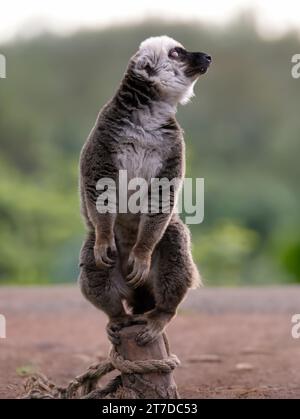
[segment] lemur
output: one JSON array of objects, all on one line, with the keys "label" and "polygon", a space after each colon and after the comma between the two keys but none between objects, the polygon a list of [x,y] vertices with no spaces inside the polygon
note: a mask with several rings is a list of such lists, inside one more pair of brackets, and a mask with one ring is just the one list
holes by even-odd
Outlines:
[{"label": "lemur", "polygon": [[180,181],[170,191],[170,212],[158,211],[154,213],[100,213],[97,209],[97,200],[101,191],[97,190],[97,182],[103,178],[110,178],[118,184],[120,170],[127,170],[128,180],[139,176],[150,184],[152,178],[183,179],[185,168],[185,150],[183,133],[175,117],[178,103],[185,104],[193,94],[193,87],[200,75],[206,73],[211,62],[211,57],[205,53],[189,52],[178,42],[166,36],[146,39],[130,60],[122,81],[115,95],[102,109],[90,134],[83,147],[80,158],[80,183],[81,211],[87,227],[87,236],[81,249],[79,283],[84,296],[95,306],[106,313],[109,319],[107,330],[109,339],[116,345],[120,343],[119,331],[124,326],[136,323],[144,325],[136,337],[137,344],[144,345],[156,339],[175,315],[178,306],[190,288],[200,283],[200,276],[192,258],[189,231],[174,209],[180,188]]}]

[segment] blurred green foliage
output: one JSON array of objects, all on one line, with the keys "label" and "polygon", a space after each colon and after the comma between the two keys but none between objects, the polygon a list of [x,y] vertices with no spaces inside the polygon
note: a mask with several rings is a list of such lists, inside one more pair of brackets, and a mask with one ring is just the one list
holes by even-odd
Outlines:
[{"label": "blurred green foliage", "polygon": [[17,40],[0,48],[7,58],[7,79],[0,81],[0,142],[1,146],[0,169],[0,283],[30,283],[74,281],[77,274],[78,254],[84,231],[79,214],[77,186],[77,170],[79,151],[95,120],[98,110],[113,94],[122,76],[129,58],[135,51],[140,41],[149,36],[166,33],[182,42],[188,49],[205,51],[213,55],[214,63],[209,73],[198,82],[193,103],[179,110],[178,118],[185,130],[187,147],[187,176],[205,177],[205,219],[202,225],[192,226],[194,255],[207,284],[228,284],[290,282],[300,282],[299,178],[300,130],[299,106],[300,82],[291,78],[291,56],[300,52],[299,38],[293,32],[277,40],[263,40],[257,34],[250,18],[242,18],[225,28],[201,27],[198,23],[184,24],[173,24],[146,22],[142,25],[118,27],[92,32],[81,32],[69,37],[43,36],[29,41]]}]

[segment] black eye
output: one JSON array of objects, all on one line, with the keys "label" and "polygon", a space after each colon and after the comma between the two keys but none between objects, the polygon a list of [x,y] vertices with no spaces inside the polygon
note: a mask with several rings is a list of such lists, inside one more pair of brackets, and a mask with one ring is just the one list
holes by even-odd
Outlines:
[{"label": "black eye", "polygon": [[185,49],[180,47],[176,47],[171,49],[170,50],[168,54],[169,58],[174,59],[183,59],[185,57],[186,53]]},{"label": "black eye", "polygon": [[168,57],[175,59],[179,57],[179,53],[176,48],[174,48],[170,50],[168,55],[170,56]]}]

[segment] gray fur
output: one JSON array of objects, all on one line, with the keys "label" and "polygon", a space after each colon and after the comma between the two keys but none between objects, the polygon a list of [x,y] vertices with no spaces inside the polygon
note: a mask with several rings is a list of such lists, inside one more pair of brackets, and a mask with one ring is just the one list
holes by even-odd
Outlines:
[{"label": "gray fur", "polygon": [[[117,344],[119,328],[132,322],[146,322],[145,327],[136,339],[139,344],[146,344],[157,336],[175,314],[177,307],[190,287],[200,282],[199,275],[191,256],[189,231],[176,214],[101,214],[96,211],[96,202],[99,191],[95,191],[97,181],[104,177],[113,178],[117,184],[119,170],[124,169],[128,170],[128,178],[143,177],[149,184],[152,177],[184,178],[184,143],[182,131],[175,118],[177,103],[186,101],[199,74],[187,77],[184,72],[192,70],[191,57],[173,60],[168,56],[170,49],[181,45],[166,36],[145,40],[130,61],[119,89],[112,99],[100,112],[95,125],[82,150],[80,160],[80,189],[82,213],[87,225],[87,236],[80,253],[80,286],[85,297],[109,316],[109,324],[107,329],[110,339]],[[171,196],[172,208],[175,204],[178,193],[178,186]],[[123,307],[125,302],[130,312]]]}]

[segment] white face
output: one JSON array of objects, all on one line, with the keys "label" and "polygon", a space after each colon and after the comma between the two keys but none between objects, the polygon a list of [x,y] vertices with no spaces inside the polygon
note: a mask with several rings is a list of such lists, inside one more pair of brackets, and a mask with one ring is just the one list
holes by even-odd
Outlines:
[{"label": "white face", "polygon": [[137,53],[133,58],[135,64],[134,71],[145,78],[154,82],[160,92],[163,100],[173,104],[181,103],[186,104],[193,95],[193,87],[199,76],[205,73],[211,61],[210,57],[203,53],[193,53],[186,51],[182,45],[173,39],[165,36],[159,37],[151,37],[142,42]]}]

